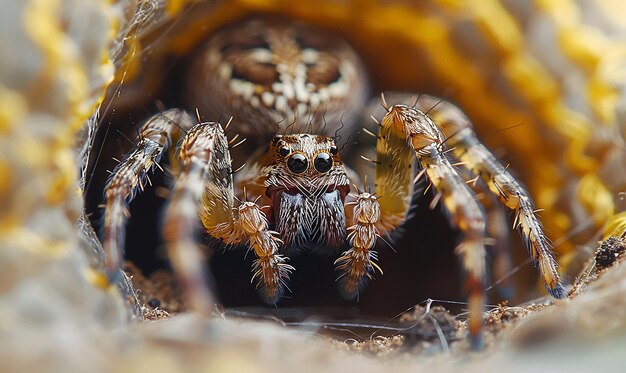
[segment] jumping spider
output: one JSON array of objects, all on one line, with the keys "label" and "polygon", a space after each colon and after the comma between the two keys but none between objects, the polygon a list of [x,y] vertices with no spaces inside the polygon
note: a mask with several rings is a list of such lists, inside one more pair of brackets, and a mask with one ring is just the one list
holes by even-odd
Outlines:
[{"label": "jumping spider", "polygon": [[221,124],[214,122],[199,123],[183,109],[169,109],[149,118],[140,131],[137,144],[114,169],[105,190],[105,268],[111,280],[119,271],[129,203],[138,190],[143,190],[146,173],[159,165],[160,157],[176,144],[175,151],[168,152],[176,181],[165,214],[164,235],[173,267],[193,309],[208,314],[214,301],[204,281],[205,275],[201,252],[194,239],[198,217],[208,235],[226,244],[248,245],[257,257],[251,274],[263,298],[270,303],[278,302],[294,269],[287,261],[288,257],[305,249],[323,249],[337,254],[336,267],[340,274],[339,288],[348,297],[355,296],[366,279],[372,278],[378,268],[374,247],[378,237],[389,233],[405,221],[415,180],[426,176],[437,192],[434,203],[441,200],[463,237],[456,250],[466,270],[469,293],[469,330],[475,341],[479,341],[484,300],[485,264],[485,214],[463,176],[455,167],[463,166],[507,207],[515,211],[514,227],[518,228],[549,293],[557,299],[565,296],[556,264],[527,192],[477,139],[466,116],[452,104],[424,96],[412,105],[387,105],[376,135],[376,193],[351,189],[350,184],[362,185],[341,159],[331,134],[343,123],[346,131],[353,130],[368,94],[367,74],[356,54],[345,42],[308,27],[255,20],[233,26],[215,34],[199,51],[191,64],[187,81],[189,106],[215,119],[227,111],[233,114],[227,126],[259,145],[240,172],[233,174],[229,144]]}]

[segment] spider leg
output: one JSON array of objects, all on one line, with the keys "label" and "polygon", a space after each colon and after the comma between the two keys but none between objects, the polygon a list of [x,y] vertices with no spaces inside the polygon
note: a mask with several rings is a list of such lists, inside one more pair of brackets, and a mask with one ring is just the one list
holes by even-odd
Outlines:
[{"label": "spider leg", "polygon": [[471,169],[467,168],[465,163],[460,161],[455,158],[451,151],[445,152],[454,163],[452,164],[463,177],[466,181],[466,183],[474,192],[477,200],[481,205],[485,211],[486,221],[486,237],[489,237],[485,242],[487,250],[491,260],[487,268],[487,272],[491,266],[493,272],[492,277],[497,280],[490,288],[495,287],[502,297],[506,299],[511,299],[514,294],[514,285],[510,278],[512,268],[512,253],[510,247],[510,231],[507,213],[507,208],[501,204],[497,196],[492,193],[485,182],[478,176],[472,174]]},{"label": "spider leg", "polygon": [[[400,105],[390,106],[381,122],[381,128],[378,136],[376,178],[378,188],[392,192],[401,187],[409,189],[411,185],[412,171],[407,165],[413,157],[411,153],[416,157],[433,186],[441,195],[441,200],[451,215],[453,222],[462,233],[462,240],[456,250],[467,273],[467,285],[469,292],[469,329],[473,347],[479,349],[482,345],[481,331],[484,300],[485,264],[485,218],[483,210],[463,178],[452,165],[443,151],[443,136],[440,130],[426,114],[411,107]],[[389,215],[388,206],[394,207],[405,202],[405,191],[391,195],[393,201],[385,201],[389,196],[383,192],[380,199],[381,215]],[[403,185],[398,186],[387,173],[398,163],[403,163],[395,177],[402,180]],[[408,178],[408,185],[404,186]]]},{"label": "spider leg", "polygon": [[[464,176],[469,186],[478,194],[485,197],[478,200],[486,211],[488,225],[486,227],[487,237],[493,238],[492,243],[486,247],[493,258],[493,276],[498,279],[498,291],[506,298],[510,298],[514,290],[513,284],[506,278],[512,268],[511,252],[509,242],[510,231],[507,217],[505,212],[506,208],[499,203],[498,197],[491,193],[486,183],[471,173],[470,169],[465,168]],[[425,95],[419,95],[403,92],[386,92],[385,97],[388,102],[399,103],[416,108],[435,118],[435,123],[439,124],[439,114],[447,109],[451,104],[436,97]],[[387,162],[387,167],[380,167],[381,176],[387,175],[394,182],[393,176],[404,171],[398,162],[398,157],[381,156],[379,152],[378,161]],[[368,106],[368,110],[374,113],[374,117],[378,118],[384,115],[386,111],[380,99],[371,100]],[[448,138],[447,142],[448,148],[454,148],[455,133],[449,126],[443,128],[445,134]],[[400,199],[395,204],[400,207],[395,220],[401,222],[404,201],[406,201],[406,210],[410,199],[406,198]],[[464,163],[457,159],[454,153],[450,151],[446,153],[456,162],[453,166],[463,172]],[[394,191],[403,190],[402,196],[408,196],[409,190],[400,188],[395,183]],[[377,184],[380,185],[381,180],[377,180]],[[390,184],[383,180],[384,185]],[[384,214],[389,215],[388,209]],[[379,145],[378,148],[385,148]]]},{"label": "spider leg", "polygon": [[237,224],[249,239],[249,244],[257,257],[253,265],[253,272],[252,281],[256,281],[257,287],[260,291],[262,296],[267,303],[273,304],[282,296],[291,272],[295,270],[291,265],[285,263],[286,257],[277,253],[282,242],[278,237],[278,232],[268,230],[268,222],[265,214],[257,204],[249,201],[245,201],[238,207],[238,219]]},{"label": "spider leg", "polygon": [[196,232],[199,209],[199,205],[205,190],[205,186],[211,178],[211,166],[222,161],[228,152],[226,141],[220,125],[214,122],[198,124],[190,130],[181,142],[178,155],[181,167],[169,201],[165,211],[164,236],[169,256],[179,283],[183,290],[187,300],[194,310],[209,316],[214,304],[214,300],[205,282],[206,278],[203,254],[196,242]]},{"label": "spider leg", "polygon": [[[490,151],[480,142],[473,130],[469,119],[455,106],[446,102],[442,102],[433,110],[429,114],[442,128],[449,140],[448,144],[453,150],[454,156],[463,162],[474,174],[479,176],[487,185],[490,191],[498,197],[503,205],[515,212],[514,228],[518,228],[522,236],[534,266],[539,269],[546,289],[553,297],[558,299],[566,297],[567,293],[562,284],[558,270],[558,266],[553,256],[551,246],[541,227],[532,201],[527,191],[515,179]],[[428,97],[421,105],[428,105]]]},{"label": "spider leg", "polygon": [[171,143],[177,139],[185,128],[189,128],[195,123],[192,118],[182,110],[173,109],[158,114],[149,119],[142,127],[138,136],[138,143],[132,150],[127,153],[119,164],[114,169],[105,188],[104,249],[105,253],[104,270],[109,283],[116,283],[120,276],[121,263],[123,259],[123,247],[126,222],[129,216],[128,205],[138,191],[143,190],[146,176],[148,172],[158,166],[158,162]]},{"label": "spider leg", "polygon": [[512,254],[510,248],[510,241],[508,217],[506,213],[506,209],[500,204],[497,197],[489,192],[485,194],[487,186],[481,181],[477,188],[479,192],[484,194],[485,198],[480,200],[486,212],[487,219],[486,234],[492,241],[487,247],[493,259],[492,265],[493,271],[493,277],[496,281],[493,286],[497,286],[499,294],[506,299],[511,299],[514,294],[515,287],[510,278],[510,274],[512,269]]},{"label": "spider leg", "polygon": [[244,196],[239,206],[235,207],[235,196],[230,155],[228,149],[228,141],[224,139],[215,150],[217,155],[224,155],[212,164],[212,177],[205,181],[205,191],[201,204],[200,218],[204,227],[211,236],[227,244],[248,244],[253,250],[257,258],[252,267],[252,278],[265,301],[270,304],[275,303],[283,293],[290,274],[295,269],[290,265],[286,263],[286,257],[279,254],[279,249],[282,243],[277,232],[269,230],[267,217],[260,206],[256,202],[246,201]]},{"label": "spider leg", "polygon": [[366,278],[372,279],[376,268],[382,275],[382,270],[375,262],[377,255],[376,251],[371,250],[374,246],[377,239],[380,235],[376,226],[380,219],[380,209],[377,197],[367,192],[359,192],[355,201],[349,203],[354,204],[353,221],[353,225],[348,228],[348,240],[350,245],[350,249],[344,252],[335,262],[337,270],[342,273],[340,276],[340,290],[345,298],[350,299],[358,295],[358,291],[360,286]]}]

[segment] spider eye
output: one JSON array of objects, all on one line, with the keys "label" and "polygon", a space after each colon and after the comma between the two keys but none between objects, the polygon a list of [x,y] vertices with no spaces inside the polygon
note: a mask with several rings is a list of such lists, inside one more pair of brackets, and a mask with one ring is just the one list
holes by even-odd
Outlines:
[{"label": "spider eye", "polygon": [[331,168],[333,163],[332,158],[328,153],[323,152],[318,154],[314,161],[314,165],[316,170],[322,173],[328,172]]},{"label": "spider eye", "polygon": [[285,146],[281,146],[278,151],[281,156],[286,156],[290,154],[291,150],[289,147]]},{"label": "spider eye", "polygon": [[333,145],[333,146],[330,147],[330,151],[332,155],[336,155],[338,152],[338,151],[337,147]]},{"label": "spider eye", "polygon": [[290,171],[296,173],[301,173],[305,172],[308,167],[308,163],[307,159],[303,154],[299,153],[294,153],[287,161],[287,165]]}]

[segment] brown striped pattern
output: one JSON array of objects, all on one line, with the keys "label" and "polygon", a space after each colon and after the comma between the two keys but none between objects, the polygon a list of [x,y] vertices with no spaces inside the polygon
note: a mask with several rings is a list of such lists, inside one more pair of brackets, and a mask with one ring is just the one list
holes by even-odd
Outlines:
[{"label": "brown striped pattern", "polygon": [[350,249],[344,252],[335,262],[337,269],[340,273],[340,289],[347,298],[353,298],[357,296],[360,285],[362,285],[366,279],[372,279],[376,268],[382,273],[382,269],[374,262],[377,258],[377,253],[372,250],[376,243],[379,233],[376,225],[380,219],[380,208],[376,196],[366,192],[361,192],[356,197],[353,218],[353,224],[349,229],[348,240],[350,244]]},{"label": "brown striped pattern", "polygon": [[[455,106],[446,102],[441,102],[429,113],[442,128],[449,139],[448,145],[452,150],[453,156],[464,163],[464,167],[470,169],[473,174],[479,176],[493,194],[497,196],[502,204],[515,212],[514,227],[519,230],[534,265],[540,272],[547,291],[555,298],[564,298],[567,294],[562,285],[558,270],[558,266],[553,256],[551,246],[542,229],[530,196],[526,190],[479,140],[472,129],[469,119]],[[426,97],[421,102],[421,107],[428,107],[433,105],[434,98]]]},{"label": "brown striped pattern", "polygon": [[211,166],[218,158],[216,150],[228,145],[219,123],[199,123],[189,131],[181,143],[178,156],[181,161],[181,169],[173,189],[166,211],[164,225],[164,237],[166,242],[170,260],[177,276],[180,286],[184,289],[187,300],[198,313],[209,315],[215,303],[205,282],[206,278],[203,255],[195,240],[195,234],[198,227],[198,217],[200,201],[204,193],[206,183],[212,176],[210,172]]},{"label": "brown striped pattern", "polygon": [[[403,105],[396,105],[389,108],[381,121],[382,127],[381,134],[385,132],[386,136],[379,136],[378,143],[384,142],[391,137],[406,139],[403,146],[412,149],[430,181],[442,200],[454,223],[462,233],[462,240],[456,250],[467,273],[467,285],[469,293],[469,328],[473,344],[477,349],[483,343],[480,334],[482,322],[482,315],[484,299],[485,265],[485,218],[483,210],[475,199],[471,190],[466,184],[463,178],[450,163],[443,151],[443,135],[440,130],[429,117],[419,110]],[[404,172],[412,176],[412,171],[407,168]],[[401,153],[392,149],[390,153]]]},{"label": "brown striped pattern", "polygon": [[278,237],[278,233],[268,229],[268,222],[265,215],[259,206],[252,202],[243,202],[238,209],[238,224],[249,239],[249,244],[258,258],[254,261],[252,281],[256,281],[257,285],[266,302],[271,303],[276,303],[281,296],[285,288],[290,274],[295,268],[285,263],[286,257],[278,254],[278,250],[282,242]]},{"label": "brown striped pattern", "polygon": [[113,171],[105,189],[105,221],[104,225],[105,237],[104,241],[105,259],[104,265],[107,276],[111,282],[115,282],[119,275],[123,258],[123,246],[126,221],[129,216],[127,205],[134,197],[137,190],[143,190],[145,181],[148,171],[152,171],[167,148],[180,134],[182,129],[191,127],[193,121],[189,115],[182,111],[174,109],[155,115],[144,124],[139,134],[137,145],[129,152],[125,156]]}]

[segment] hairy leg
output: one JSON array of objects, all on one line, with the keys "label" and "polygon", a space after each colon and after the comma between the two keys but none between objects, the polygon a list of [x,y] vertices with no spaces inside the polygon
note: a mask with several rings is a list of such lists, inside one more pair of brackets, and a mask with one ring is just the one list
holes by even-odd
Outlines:
[{"label": "hairy leg", "polygon": [[[377,173],[376,182],[378,194],[387,197],[381,198],[383,221],[387,222],[381,225],[381,231],[390,230],[396,227],[402,223],[410,206],[410,194],[414,187],[411,183],[414,174],[411,169],[412,150],[404,146],[407,140],[403,137],[395,137],[388,133],[390,129],[380,128],[378,135],[376,166]],[[468,184],[477,194],[481,194],[484,198],[478,199],[486,212],[488,224],[486,226],[487,237],[492,238],[488,248],[493,257],[493,271],[495,278],[500,279],[506,277],[511,268],[511,254],[509,242],[510,231],[506,214],[506,208],[500,204],[497,197],[492,195],[486,183],[472,175],[471,170],[460,169],[464,163],[456,158],[452,150],[445,153],[454,161],[453,166],[462,173]],[[403,92],[390,92],[383,95],[387,102],[397,103],[416,108],[429,115],[433,112],[437,113],[440,105],[444,107],[450,104],[435,97]],[[385,103],[380,97],[369,102],[367,110],[373,113],[372,118],[381,118],[386,114]],[[503,295],[508,297],[513,291],[513,286],[504,279],[498,286]],[[453,148],[453,138],[444,140],[448,149]],[[419,178],[423,182],[425,171],[421,171],[415,181]],[[434,208],[440,197],[439,193],[430,207]],[[442,128],[445,137],[449,134]],[[440,122],[433,120],[438,126]],[[392,193],[382,193],[388,190]]]},{"label": "hairy leg", "polygon": [[374,262],[377,258],[377,253],[372,249],[376,243],[377,239],[380,235],[376,226],[380,219],[380,209],[377,197],[367,192],[360,192],[355,197],[355,201],[346,203],[346,205],[354,205],[353,215],[352,219],[353,225],[348,228],[348,240],[350,245],[350,249],[344,252],[335,262],[337,270],[341,272],[340,279],[340,289],[344,297],[350,299],[358,296],[358,291],[361,284],[367,279],[372,279],[376,268],[382,275],[382,269]]},{"label": "hairy leg", "polygon": [[198,312],[208,313],[214,303],[207,285],[202,252],[196,242],[196,226],[199,215],[203,223],[215,222],[215,224],[207,227],[208,233],[214,237],[231,244],[248,242],[258,258],[255,262],[252,277],[262,289],[266,300],[273,302],[278,298],[289,273],[294,268],[284,263],[284,258],[276,253],[281,242],[276,236],[276,232],[268,231],[266,218],[260,207],[255,202],[243,201],[237,208],[233,207],[234,201],[232,182],[231,162],[227,140],[219,123],[201,123],[189,131],[181,143],[178,155],[181,165],[179,174],[166,210],[165,229],[165,237],[170,257],[180,284],[183,288],[188,301]]},{"label": "hairy leg", "polygon": [[[216,150],[216,154],[224,154],[225,156],[211,165],[211,173],[213,177],[208,179],[205,184],[205,192],[202,199],[200,215],[202,223],[209,234],[227,244],[248,244],[257,257],[252,268],[252,278],[265,301],[270,304],[275,303],[283,293],[290,274],[295,269],[286,263],[287,258],[279,254],[279,249],[282,243],[276,232],[269,230],[266,214],[257,203],[259,199],[253,202],[246,200],[245,191],[240,198],[241,202],[235,207],[235,190],[233,182],[231,162],[228,146],[228,142],[224,140]],[[253,167],[247,167],[247,171],[252,173],[251,180],[244,178],[238,182],[238,190],[247,188],[254,194],[262,195],[264,188],[256,184],[260,170]]]},{"label": "hairy leg", "polygon": [[106,276],[111,283],[116,283],[120,276],[121,264],[123,258],[123,247],[126,222],[129,216],[128,205],[138,191],[143,190],[147,173],[157,167],[160,159],[169,146],[174,143],[184,130],[192,127],[196,123],[185,111],[173,109],[158,114],[150,118],[142,127],[138,136],[138,141],[134,148],[126,154],[122,160],[113,171],[105,188],[105,207],[104,240],[105,259],[104,266]]},{"label": "hairy leg", "polygon": [[215,302],[206,284],[205,262],[202,251],[196,241],[198,222],[199,205],[205,189],[205,185],[211,177],[211,166],[221,161],[225,154],[216,151],[222,147],[226,140],[219,123],[200,123],[188,131],[181,144],[178,154],[181,166],[165,212],[164,235],[169,256],[179,283],[183,290],[187,301],[195,311],[205,315],[210,315]]},{"label": "hairy leg", "polygon": [[[394,179],[383,176],[388,172],[387,168],[394,168],[394,161],[381,161],[383,159],[396,157],[400,154],[413,153],[409,158],[416,158],[438,194],[452,218],[453,222],[462,233],[462,240],[456,251],[461,257],[463,265],[467,272],[467,285],[469,292],[469,329],[475,349],[482,346],[481,331],[484,299],[485,265],[485,216],[481,207],[463,178],[452,165],[443,150],[444,138],[440,130],[427,115],[420,111],[404,105],[396,105],[388,108],[381,122],[377,148],[384,151],[377,160],[377,187],[392,190],[389,186],[381,185],[379,181],[385,182]],[[412,178],[411,168],[404,167],[399,169],[405,176],[396,175],[404,180]],[[383,200],[388,197],[384,195],[380,197],[382,214],[387,214]],[[403,195],[392,194],[393,202],[402,202]]]},{"label": "hairy leg", "polygon": [[[558,270],[558,266],[553,256],[551,246],[541,227],[532,201],[528,193],[498,160],[479,140],[473,130],[469,119],[455,106],[447,102],[439,102],[429,113],[433,120],[441,126],[448,140],[448,144],[456,158],[462,161],[463,165],[469,169],[486,183],[490,191],[498,197],[502,204],[515,212],[514,228],[518,228],[531,257],[534,267],[538,267],[547,291],[555,298],[564,298],[567,294],[562,284]],[[437,102],[435,98],[425,97],[420,100],[419,106],[426,108],[433,107]]]}]

